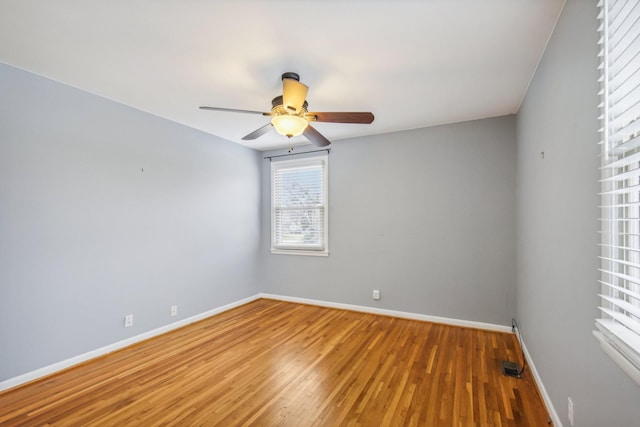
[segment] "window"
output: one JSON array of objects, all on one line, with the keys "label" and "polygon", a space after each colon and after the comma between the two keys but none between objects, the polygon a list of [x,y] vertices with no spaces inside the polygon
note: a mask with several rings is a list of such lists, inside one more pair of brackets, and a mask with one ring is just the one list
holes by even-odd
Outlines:
[{"label": "window", "polygon": [[599,3],[601,26],[601,71],[602,97],[601,188],[600,199],[601,205],[600,282],[601,288],[599,309],[602,315],[596,321],[595,336],[600,340],[602,348],[640,385],[640,2],[623,0],[603,0]]},{"label": "window", "polygon": [[328,233],[327,226],[327,173],[328,155],[298,160],[271,162],[271,173],[272,205],[271,210],[272,232],[271,249],[272,253],[304,255],[328,255],[327,237]]}]

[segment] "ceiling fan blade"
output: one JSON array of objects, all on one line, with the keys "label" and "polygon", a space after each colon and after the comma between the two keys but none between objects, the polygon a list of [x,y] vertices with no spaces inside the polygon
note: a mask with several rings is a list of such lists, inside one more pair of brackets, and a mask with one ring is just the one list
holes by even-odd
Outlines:
[{"label": "ceiling fan blade", "polygon": [[269,112],[265,112],[249,110],[234,109],[228,108],[215,107],[205,106],[200,106],[199,108],[203,110],[221,111],[228,112],[244,113],[255,114],[259,114],[265,116],[269,116],[272,114]]},{"label": "ceiling fan blade", "polygon": [[344,123],[365,124],[369,124],[373,122],[375,116],[370,112],[310,112],[304,115],[308,120],[322,122]]},{"label": "ceiling fan blade", "polygon": [[323,147],[331,144],[331,142],[314,128],[310,124],[304,129],[303,135],[314,145],[319,147]]},{"label": "ceiling fan blade", "polygon": [[265,134],[271,130],[272,125],[271,123],[267,123],[267,124],[261,127],[240,139],[245,140],[252,140],[256,139]]},{"label": "ceiling fan blade", "polygon": [[292,78],[283,78],[283,107],[288,111],[292,113],[298,113],[301,109],[305,101],[308,90],[307,86]]}]

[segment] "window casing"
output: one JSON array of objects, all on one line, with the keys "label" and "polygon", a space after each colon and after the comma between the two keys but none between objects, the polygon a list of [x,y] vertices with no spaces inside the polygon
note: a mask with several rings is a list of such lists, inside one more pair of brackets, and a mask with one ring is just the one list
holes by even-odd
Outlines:
[{"label": "window casing", "polygon": [[328,155],[301,159],[271,162],[271,252],[278,254],[311,255],[328,256],[328,179],[327,175]]},{"label": "window casing", "polygon": [[601,57],[601,116],[602,122],[600,198],[601,212],[600,225],[600,299],[599,308],[601,315],[596,321],[595,335],[600,341],[603,350],[640,385],[640,2],[623,0],[602,0],[599,4],[600,9]]}]

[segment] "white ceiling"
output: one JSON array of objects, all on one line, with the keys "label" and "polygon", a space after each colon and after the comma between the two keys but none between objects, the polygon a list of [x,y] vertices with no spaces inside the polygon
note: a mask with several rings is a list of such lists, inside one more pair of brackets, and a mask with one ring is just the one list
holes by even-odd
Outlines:
[{"label": "white ceiling", "polygon": [[255,141],[240,141],[242,136],[269,122],[265,116],[198,110],[199,105],[270,111],[272,98],[281,94],[281,73],[288,71],[300,73],[301,81],[310,87],[307,99],[311,111],[372,111],[376,117],[372,125],[317,123],[313,126],[331,140],[382,133],[516,113],[565,0],[233,0],[0,0],[0,61],[238,143],[261,150],[307,143],[302,136],[290,141],[273,131]]}]

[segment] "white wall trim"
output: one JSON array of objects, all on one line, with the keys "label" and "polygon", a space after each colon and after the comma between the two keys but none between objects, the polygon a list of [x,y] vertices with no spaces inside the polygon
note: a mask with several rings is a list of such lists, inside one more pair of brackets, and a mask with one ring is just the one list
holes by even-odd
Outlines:
[{"label": "white wall trim", "polygon": [[132,345],[148,339],[168,332],[223,312],[255,300],[261,298],[260,293],[247,298],[189,317],[161,327],[126,339],[70,358],[44,367],[0,382],[0,392],[35,380],[82,363],[91,359],[96,358]]},{"label": "white wall trim", "polygon": [[270,299],[333,308],[383,315],[407,319],[426,321],[456,326],[487,330],[501,332],[511,332],[511,326],[507,326],[480,322],[441,317],[379,308],[366,306],[355,305],[303,298],[286,296],[273,294],[262,293],[259,297]]},{"label": "white wall trim", "polygon": [[518,328],[516,328],[516,332],[518,335],[526,360],[527,365],[530,370],[537,385],[539,391],[547,409],[549,417],[551,418],[554,427],[563,427],[562,423],[554,407],[550,397],[545,388],[533,361],[533,360],[521,336]]}]

